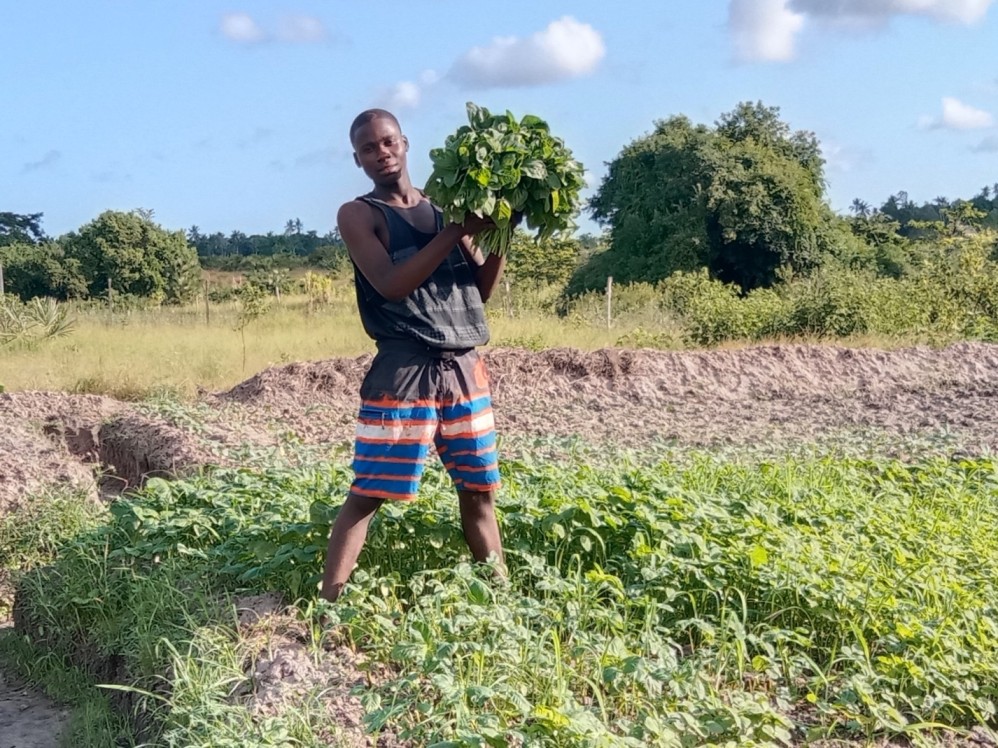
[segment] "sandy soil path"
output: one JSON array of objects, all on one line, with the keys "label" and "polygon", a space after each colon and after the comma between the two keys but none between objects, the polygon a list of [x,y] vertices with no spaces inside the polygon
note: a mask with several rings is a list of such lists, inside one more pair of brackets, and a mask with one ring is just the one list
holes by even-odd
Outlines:
[{"label": "sandy soil path", "polygon": [[57,748],[68,719],[69,710],[54,703],[43,694],[26,686],[0,670],[0,748]]}]

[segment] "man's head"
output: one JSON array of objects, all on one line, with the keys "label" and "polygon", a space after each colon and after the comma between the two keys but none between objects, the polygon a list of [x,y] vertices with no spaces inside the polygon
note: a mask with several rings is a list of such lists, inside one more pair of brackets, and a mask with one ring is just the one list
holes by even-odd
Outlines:
[{"label": "man's head", "polygon": [[354,160],[376,184],[386,185],[394,183],[403,175],[407,175],[407,160],[408,140],[402,133],[398,120],[394,115],[384,109],[370,109],[364,111],[355,118],[350,128],[350,137],[354,152]]}]

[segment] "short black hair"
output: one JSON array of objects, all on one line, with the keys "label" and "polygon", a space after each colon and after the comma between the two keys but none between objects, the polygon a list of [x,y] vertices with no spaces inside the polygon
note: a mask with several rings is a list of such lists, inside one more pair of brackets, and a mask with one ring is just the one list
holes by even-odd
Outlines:
[{"label": "short black hair", "polygon": [[349,133],[350,137],[350,142],[353,143],[354,137],[357,131],[369,122],[379,118],[386,118],[393,122],[401,132],[401,127],[397,118],[390,112],[386,110],[378,108],[373,108],[361,112],[352,122]]}]

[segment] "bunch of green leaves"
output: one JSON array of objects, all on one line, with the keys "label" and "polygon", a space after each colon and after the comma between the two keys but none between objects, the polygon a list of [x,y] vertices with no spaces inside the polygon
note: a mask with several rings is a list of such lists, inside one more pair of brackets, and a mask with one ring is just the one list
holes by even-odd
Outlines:
[{"label": "bunch of green leaves", "polygon": [[431,150],[433,171],[424,189],[428,197],[443,210],[445,221],[461,223],[471,214],[492,220],[497,227],[481,233],[477,238],[478,245],[490,253],[506,254],[514,231],[514,216],[520,214],[528,227],[535,230],[538,240],[575,228],[574,218],[580,207],[580,192],[584,184],[584,169],[560,139],[551,135],[548,124],[537,116],[527,115],[518,121],[511,112],[493,115],[486,109],[469,102],[467,108],[469,122],[447,138],[444,147]]}]

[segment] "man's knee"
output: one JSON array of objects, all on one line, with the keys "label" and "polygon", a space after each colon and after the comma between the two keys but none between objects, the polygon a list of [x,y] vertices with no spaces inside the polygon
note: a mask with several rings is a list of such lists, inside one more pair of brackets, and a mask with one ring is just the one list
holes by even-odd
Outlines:
[{"label": "man's knee", "polygon": [[384,502],[384,499],[359,495],[352,492],[347,495],[347,497],[339,512],[337,519],[342,518],[342,521],[352,524],[368,520],[374,515]]},{"label": "man's knee", "polygon": [[470,513],[486,514],[494,511],[495,499],[495,492],[490,491],[484,492],[459,491],[458,494],[460,504],[462,511]]}]

